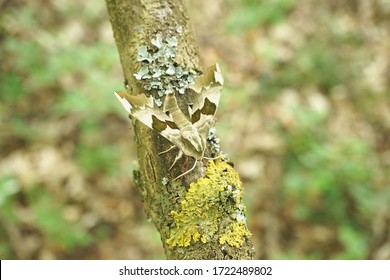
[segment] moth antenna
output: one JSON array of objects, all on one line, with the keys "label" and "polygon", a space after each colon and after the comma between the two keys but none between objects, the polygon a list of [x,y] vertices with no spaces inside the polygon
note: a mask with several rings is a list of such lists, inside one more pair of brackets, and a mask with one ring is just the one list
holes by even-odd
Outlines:
[{"label": "moth antenna", "polygon": [[192,168],[188,170],[175,178],[173,179],[176,180],[184,176],[194,170],[198,161],[199,160],[195,160],[195,162],[193,166],[194,167],[190,167]]}]

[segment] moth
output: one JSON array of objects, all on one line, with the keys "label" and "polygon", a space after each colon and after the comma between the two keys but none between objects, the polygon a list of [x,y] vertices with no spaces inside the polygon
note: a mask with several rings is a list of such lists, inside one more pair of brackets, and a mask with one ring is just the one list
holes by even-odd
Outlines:
[{"label": "moth", "polygon": [[[160,108],[156,105],[152,96],[147,97],[144,93],[136,95],[130,95],[124,92],[115,92],[116,97],[130,115],[148,127],[157,132],[179,149],[179,153],[171,167],[172,168],[178,159],[184,154],[195,159],[193,167],[174,179],[177,179],[192,171],[195,167],[198,161],[203,160],[206,147],[206,140],[210,129],[214,124],[214,119],[218,106],[223,82],[223,78],[218,63],[207,69],[203,75],[196,78],[194,83],[188,92],[190,99],[187,115],[179,108],[174,91],[165,96],[162,108]],[[161,153],[169,151],[171,148]]]}]

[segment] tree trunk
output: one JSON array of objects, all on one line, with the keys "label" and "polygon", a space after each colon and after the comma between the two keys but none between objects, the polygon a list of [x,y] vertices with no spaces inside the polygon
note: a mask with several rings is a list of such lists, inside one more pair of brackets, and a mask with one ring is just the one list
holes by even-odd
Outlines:
[{"label": "tree trunk", "polygon": [[[156,132],[138,121],[133,121],[139,161],[139,170],[134,173],[135,183],[145,205],[147,215],[154,223],[160,233],[167,259],[253,259],[254,251],[249,232],[246,227],[244,214],[245,208],[242,202],[242,185],[237,175],[231,166],[222,160],[209,160],[206,167],[200,164],[191,172],[179,180],[167,179],[176,177],[183,172],[183,166],[187,164],[185,157],[177,162],[170,171],[169,169],[177,154],[177,148],[160,155],[161,151],[167,150],[172,144]],[[145,91],[142,84],[133,74],[140,70],[141,65],[137,58],[140,46],[151,46],[151,42],[158,34],[163,38],[177,38],[177,46],[175,62],[183,68],[199,71],[199,58],[189,20],[184,3],[180,0],[106,0],[107,5],[116,43],[119,53],[125,79],[125,86],[129,94],[136,95]],[[187,104],[186,97],[183,93],[178,105]]]}]

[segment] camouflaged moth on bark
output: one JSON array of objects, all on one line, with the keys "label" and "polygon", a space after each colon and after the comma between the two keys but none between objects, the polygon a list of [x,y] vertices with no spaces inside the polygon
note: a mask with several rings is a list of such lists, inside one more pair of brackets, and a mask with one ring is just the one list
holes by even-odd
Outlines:
[{"label": "camouflaged moth on bark", "polygon": [[218,106],[223,83],[223,78],[218,63],[207,69],[203,75],[196,78],[194,84],[189,87],[191,101],[188,105],[188,112],[189,118],[182,112],[177,103],[176,97],[177,93],[171,92],[164,97],[162,109],[156,105],[152,96],[147,97],[144,93],[136,95],[130,95],[124,92],[115,92],[116,97],[121,103],[127,112],[133,117],[158,133],[175,145],[180,151],[171,168],[180,157],[184,154],[195,159],[195,165],[189,170],[174,179],[180,178],[194,169],[198,160],[203,160],[206,147],[206,142],[210,128],[214,126],[214,119]]}]

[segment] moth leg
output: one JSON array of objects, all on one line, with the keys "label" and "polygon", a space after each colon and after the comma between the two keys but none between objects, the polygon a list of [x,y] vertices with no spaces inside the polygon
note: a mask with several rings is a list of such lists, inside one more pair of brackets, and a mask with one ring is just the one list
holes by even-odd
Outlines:
[{"label": "moth leg", "polygon": [[179,152],[177,156],[175,158],[173,163],[170,167],[169,170],[171,170],[176,163],[183,155],[183,154],[182,150],[179,150]]},{"label": "moth leg", "polygon": [[159,155],[161,155],[170,151],[176,147],[177,146],[173,145],[166,150],[159,153]]},{"label": "moth leg", "polygon": [[176,180],[184,176],[194,170],[198,161],[199,160],[195,160],[195,162],[193,166],[192,165],[191,169],[188,170],[175,178],[173,179]]},{"label": "moth leg", "polygon": [[211,160],[215,160],[221,158],[222,156],[223,155],[219,155],[219,156],[211,158],[207,157],[203,157],[203,159]]}]

